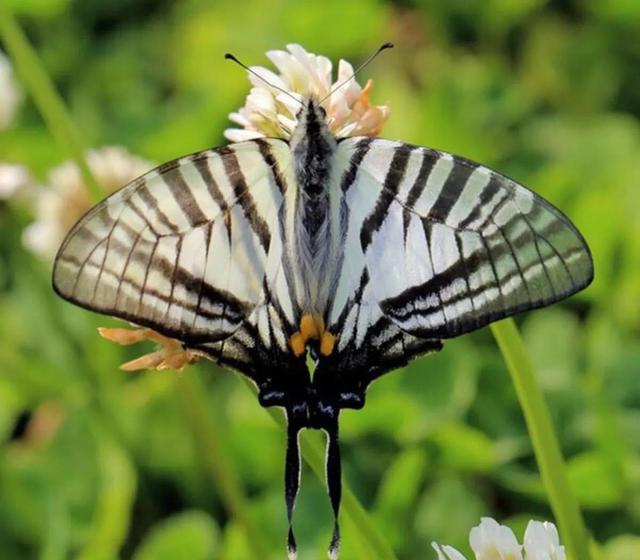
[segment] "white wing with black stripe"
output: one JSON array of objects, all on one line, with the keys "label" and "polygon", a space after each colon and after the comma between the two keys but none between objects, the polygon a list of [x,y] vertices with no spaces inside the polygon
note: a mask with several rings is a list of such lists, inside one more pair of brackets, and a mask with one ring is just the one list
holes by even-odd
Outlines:
[{"label": "white wing with black stripe", "polygon": [[[358,320],[350,324],[342,312],[356,303],[369,317],[359,316],[363,333],[382,316],[410,335],[424,339],[438,339],[454,337],[515,313],[549,304],[575,293],[589,284],[593,276],[591,254],[581,234],[559,210],[526,188],[490,169],[444,152],[381,139],[350,138],[340,142],[337,157],[346,170],[341,185],[348,214],[344,263],[331,314],[334,328],[340,331],[358,329]],[[364,288],[359,284],[364,274],[367,280]]]},{"label": "white wing with black stripe", "polygon": [[[288,287],[277,285],[285,275],[279,274],[282,258],[282,241],[278,224],[278,214],[286,195],[290,154],[287,143],[276,140],[258,140],[201,152],[163,165],[136,180],[95,207],[69,233],[56,258],[53,279],[55,290],[65,298],[84,307],[144,325],[191,345],[224,341],[248,321],[257,332],[269,330],[269,322],[278,320],[278,332],[282,330],[282,323],[293,319],[286,303]],[[265,301],[272,298],[269,290],[286,294],[284,305],[278,307],[281,317],[273,317],[273,310],[265,310]],[[281,335],[278,339],[286,352],[286,338]]]}]

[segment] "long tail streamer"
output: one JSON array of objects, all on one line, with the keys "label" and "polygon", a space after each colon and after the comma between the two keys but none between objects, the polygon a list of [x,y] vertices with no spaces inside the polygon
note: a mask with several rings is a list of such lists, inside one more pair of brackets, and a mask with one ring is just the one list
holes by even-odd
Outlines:
[{"label": "long tail streamer", "polygon": [[328,555],[331,560],[335,560],[339,557],[340,543],[340,534],[338,518],[341,496],[341,467],[339,443],[338,430],[338,418],[335,418],[331,424],[325,428],[327,435],[326,460],[326,479],[329,496],[333,510],[334,516],[334,528],[328,551]]},{"label": "long tail streamer", "polygon": [[[301,466],[300,461],[299,434],[302,424],[289,416],[288,420],[285,474],[285,495],[288,523],[287,552],[289,560],[297,560],[297,548],[293,528],[293,515],[297,496],[299,491]],[[334,516],[334,527],[328,550],[328,557],[332,560],[338,560],[340,549],[340,532],[338,519],[341,497],[341,467],[338,428],[338,419],[336,418],[323,427],[327,434],[326,455],[326,480],[328,492]]]},{"label": "long tail streamer", "polygon": [[288,527],[287,550],[289,560],[296,560],[297,556],[297,547],[293,531],[292,521],[296,498],[299,490],[300,480],[300,457],[298,437],[300,428],[299,424],[289,417],[288,422],[285,473],[285,497],[288,521]]}]

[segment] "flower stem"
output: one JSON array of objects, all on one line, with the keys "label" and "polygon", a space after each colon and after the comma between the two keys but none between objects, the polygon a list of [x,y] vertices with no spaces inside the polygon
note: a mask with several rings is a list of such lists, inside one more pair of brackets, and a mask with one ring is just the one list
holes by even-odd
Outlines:
[{"label": "flower stem", "polygon": [[[359,541],[364,545],[368,545],[367,558],[383,560],[396,560],[396,555],[377,529],[371,518],[360,503],[348,484],[343,479],[342,488],[342,507],[343,515],[350,524],[352,529],[359,533]],[[324,443],[321,438],[321,434],[306,431],[301,434],[300,440],[302,456],[319,478],[324,481],[325,459]]]},{"label": "flower stem", "polygon": [[5,2],[0,2],[0,34],[22,81],[31,95],[49,130],[61,148],[70,155],[80,170],[90,195],[95,202],[104,197],[104,193],[91,173],[83,154],[83,144],[63,101],[55,89],[50,78],[16,20]]},{"label": "flower stem", "polygon": [[244,530],[248,544],[254,558],[265,559],[269,557],[268,548],[260,531],[253,522],[249,513],[249,508],[240,482],[224,451],[217,428],[208,411],[209,404],[203,398],[205,391],[199,376],[200,371],[192,371],[190,374],[181,375],[176,384],[177,394],[193,436],[197,448],[205,464],[206,469],[222,499],[226,509]]},{"label": "flower stem", "polygon": [[589,560],[590,556],[586,529],[578,503],[570,488],[565,465],[549,411],[541,389],[537,381],[522,339],[515,324],[511,318],[491,325],[491,329],[509,370],[526,422],[545,489],[569,556],[575,560]]}]

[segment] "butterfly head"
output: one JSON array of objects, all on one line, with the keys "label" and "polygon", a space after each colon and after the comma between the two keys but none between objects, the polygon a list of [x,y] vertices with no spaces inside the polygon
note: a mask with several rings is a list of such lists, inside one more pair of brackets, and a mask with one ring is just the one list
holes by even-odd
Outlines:
[{"label": "butterfly head", "polygon": [[[296,114],[296,123],[290,138],[290,143],[293,151],[296,152],[300,151],[327,154],[331,152],[335,145],[335,137],[329,126],[330,125],[326,110],[320,103],[317,97],[310,95],[302,100],[301,105]],[[305,161],[305,157],[299,154],[299,161]]]},{"label": "butterfly head", "polygon": [[320,103],[316,96],[311,95],[302,101],[301,106],[296,115],[296,118],[299,124],[303,124],[308,128],[318,127],[322,124],[327,125],[327,111]]}]

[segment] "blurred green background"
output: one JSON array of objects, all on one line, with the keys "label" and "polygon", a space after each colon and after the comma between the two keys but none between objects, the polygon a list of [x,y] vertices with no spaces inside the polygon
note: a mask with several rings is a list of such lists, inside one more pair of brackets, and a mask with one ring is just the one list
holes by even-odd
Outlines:
[{"label": "blurred green background", "polygon": [[[397,44],[362,73],[376,80],[371,102],[391,104],[391,117],[382,135],[451,151],[492,166],[531,187],[565,211],[583,232],[595,255],[596,279],[592,286],[569,301],[517,318],[538,376],[548,398],[575,491],[604,559],[640,559],[640,499],[640,2],[629,0],[350,1],[346,2],[163,0],[8,0],[68,106],[87,147],[122,146],[135,155],[157,163],[225,142],[222,135],[229,113],[242,105],[249,86],[244,71],[221,58],[229,50],[248,63],[269,66],[264,52],[296,41],[312,52],[359,63],[384,40]],[[34,187],[0,199],[0,558],[85,559],[256,558],[255,539],[247,534],[245,521],[258,528],[260,546],[282,559],[286,526],[283,496],[284,434],[239,377],[203,362],[182,372],[121,373],[117,365],[140,354],[140,348],[122,349],[97,337],[95,327],[118,324],[60,302],[50,288],[50,262],[31,253],[23,244],[23,232],[34,219],[40,191]],[[343,473],[400,559],[434,558],[432,539],[468,551],[467,532],[485,514],[507,522],[520,533],[527,518],[551,518],[520,409],[503,362],[488,329],[447,343],[442,353],[419,360],[371,385],[366,408],[342,414]],[[70,157],[53,139],[17,77],[24,98],[0,134],[0,161],[23,164],[41,189],[51,182],[50,170]],[[301,559],[323,558],[331,528],[331,513],[322,483],[306,467],[295,519]],[[350,525],[344,527],[343,559],[368,558]]]}]

